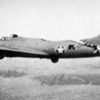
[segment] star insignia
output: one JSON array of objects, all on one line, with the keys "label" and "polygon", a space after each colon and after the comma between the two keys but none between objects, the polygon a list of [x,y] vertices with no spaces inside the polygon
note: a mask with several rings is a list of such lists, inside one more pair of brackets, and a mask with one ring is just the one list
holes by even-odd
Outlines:
[{"label": "star insignia", "polygon": [[64,54],[66,50],[66,47],[64,46],[57,46],[56,49],[56,53],[59,54]]}]

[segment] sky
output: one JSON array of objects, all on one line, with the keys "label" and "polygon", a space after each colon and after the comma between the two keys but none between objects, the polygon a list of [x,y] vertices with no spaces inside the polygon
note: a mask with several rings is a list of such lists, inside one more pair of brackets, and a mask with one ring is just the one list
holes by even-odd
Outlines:
[{"label": "sky", "polygon": [[43,38],[49,40],[66,40],[70,39],[77,40],[87,38],[89,38],[97,35],[100,34],[100,0],[0,0],[0,37],[5,36],[9,36],[12,34],[18,34],[19,36],[35,38]]}]

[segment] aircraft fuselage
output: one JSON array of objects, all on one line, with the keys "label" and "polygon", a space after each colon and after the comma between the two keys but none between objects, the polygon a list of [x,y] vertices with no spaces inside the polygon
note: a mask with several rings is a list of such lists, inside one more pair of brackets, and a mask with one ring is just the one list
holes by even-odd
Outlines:
[{"label": "aircraft fuselage", "polygon": [[[71,40],[61,41],[47,41],[42,39],[38,39],[26,38],[19,37],[17,38],[8,38],[10,39],[3,41],[5,40],[0,40],[0,48],[1,46],[0,52],[1,52],[0,54],[2,59],[2,55],[3,53],[4,57],[23,57],[36,58],[34,57],[39,58],[46,58],[50,59],[54,62],[58,61],[59,58],[72,58],[89,57],[100,56],[100,54],[95,54],[94,52],[94,48],[88,47],[84,45]],[[34,54],[33,51],[36,51]]]}]

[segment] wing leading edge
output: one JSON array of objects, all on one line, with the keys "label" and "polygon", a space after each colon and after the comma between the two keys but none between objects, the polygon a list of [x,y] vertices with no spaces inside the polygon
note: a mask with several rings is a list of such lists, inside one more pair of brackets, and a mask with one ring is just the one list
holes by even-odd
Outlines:
[{"label": "wing leading edge", "polygon": [[100,34],[97,36],[92,38],[86,39],[79,40],[82,41],[84,43],[89,44],[100,45]]},{"label": "wing leading edge", "polygon": [[89,47],[95,48],[94,49],[94,53],[100,53],[100,34],[97,36],[92,38],[86,39],[79,40],[84,43],[83,44]]}]

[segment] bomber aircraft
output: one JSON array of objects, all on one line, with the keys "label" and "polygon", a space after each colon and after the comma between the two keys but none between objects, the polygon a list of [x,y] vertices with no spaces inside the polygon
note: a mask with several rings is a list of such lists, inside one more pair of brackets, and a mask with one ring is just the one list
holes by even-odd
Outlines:
[{"label": "bomber aircraft", "polygon": [[52,59],[50,60],[54,63],[58,62],[60,58],[76,58],[91,57],[100,56],[100,36],[96,37],[97,38],[87,39],[81,40],[81,42],[77,42],[72,40],[58,41],[48,41],[43,39],[33,38],[29,38],[21,37],[15,34],[14,34],[9,37],[2,37],[0,40],[0,59],[3,59],[5,57],[19,57],[36,58],[43,58]]}]

